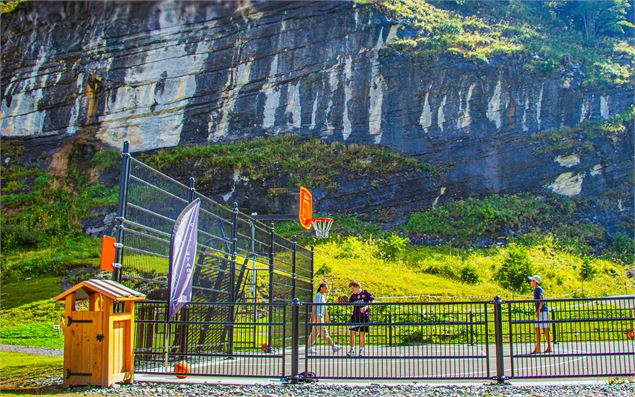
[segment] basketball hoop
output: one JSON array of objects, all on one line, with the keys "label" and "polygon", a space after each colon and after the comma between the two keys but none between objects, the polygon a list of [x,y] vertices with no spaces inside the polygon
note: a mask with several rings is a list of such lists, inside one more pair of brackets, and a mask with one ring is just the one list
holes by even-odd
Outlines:
[{"label": "basketball hoop", "polygon": [[312,218],[311,223],[315,232],[316,238],[323,239],[328,238],[329,232],[333,223],[333,218]]}]

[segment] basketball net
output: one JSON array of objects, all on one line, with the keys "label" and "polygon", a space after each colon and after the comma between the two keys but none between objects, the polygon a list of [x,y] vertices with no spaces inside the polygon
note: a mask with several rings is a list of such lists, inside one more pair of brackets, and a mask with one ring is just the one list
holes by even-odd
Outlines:
[{"label": "basketball net", "polygon": [[316,238],[323,239],[328,238],[329,232],[332,226],[333,222],[333,218],[312,218],[311,221],[312,226],[315,231]]}]

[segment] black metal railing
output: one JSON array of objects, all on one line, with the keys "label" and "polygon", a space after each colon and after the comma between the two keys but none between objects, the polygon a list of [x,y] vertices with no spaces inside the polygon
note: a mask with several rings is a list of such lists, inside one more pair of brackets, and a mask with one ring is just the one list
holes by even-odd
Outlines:
[{"label": "black metal railing", "polygon": [[[193,303],[168,325],[165,320],[166,302],[141,302],[138,307],[136,345],[136,373],[174,373],[174,363],[186,360],[195,375],[287,377],[294,380],[311,371],[319,379],[489,379],[500,383],[512,379],[536,378],[634,376],[635,369],[635,296],[611,298],[557,299],[545,301],[551,310],[548,321],[536,320],[533,300],[504,301],[497,297],[492,301],[460,302],[372,303],[368,323],[354,322],[351,316],[356,304],[325,304],[301,303],[297,299],[289,303]],[[534,355],[536,323],[547,323],[553,351],[545,352],[547,345],[541,330],[541,353]],[[349,357],[351,327],[368,326],[363,354],[359,355],[359,331],[356,336],[354,355]],[[322,322],[312,313],[321,306],[328,314],[328,321]],[[343,349],[334,351],[326,334]],[[233,348],[229,346],[227,336],[233,332]],[[230,312],[236,313],[232,321],[227,320]]]},{"label": "black metal railing", "polygon": [[[503,310],[506,322],[503,328],[509,349],[510,365],[506,372],[510,378],[582,377],[587,376],[625,376],[635,374],[635,341],[633,337],[635,301],[633,297],[618,298],[554,299],[547,302],[550,312],[547,321],[538,321],[535,317],[535,301],[512,301],[504,303]],[[536,330],[540,330],[540,343],[537,344]],[[544,339],[547,334],[550,339],[549,343]],[[544,332],[541,326],[549,332]]]},{"label": "black metal railing", "polygon": [[[488,379],[490,371],[488,338],[491,331],[492,306],[485,302],[437,302],[432,303],[378,303],[370,305],[368,323],[355,323],[352,314],[356,304],[305,305],[306,316],[310,319],[314,309],[324,305],[325,314],[331,319],[329,323],[322,323],[317,316],[305,324],[304,330],[307,341],[312,335],[311,341],[321,334],[315,343],[304,351],[304,370],[317,373],[320,378],[415,379]],[[367,327],[368,331],[365,335],[365,347],[361,349],[360,332],[355,332],[355,346],[350,346],[351,327]],[[335,345],[343,348],[335,353],[326,336],[328,334]],[[343,357],[348,359],[348,364],[338,365]]]}]

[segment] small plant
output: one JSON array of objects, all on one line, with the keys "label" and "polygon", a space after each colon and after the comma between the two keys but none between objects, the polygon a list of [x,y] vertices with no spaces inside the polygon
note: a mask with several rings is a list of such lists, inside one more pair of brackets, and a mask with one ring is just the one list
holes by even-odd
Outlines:
[{"label": "small plant", "polygon": [[585,258],[580,268],[579,275],[580,280],[584,282],[585,281],[589,281],[593,279],[597,273],[597,269],[596,268],[588,258]]},{"label": "small plant", "polygon": [[466,265],[461,269],[460,273],[460,277],[462,281],[468,284],[478,284],[480,281],[480,277],[478,272],[476,268],[470,265]]},{"label": "small plant", "polygon": [[381,240],[379,245],[380,251],[380,256],[387,260],[394,260],[399,258],[403,253],[406,246],[408,242],[408,239],[399,236],[393,233]]},{"label": "small plant", "polygon": [[332,267],[327,264],[322,264],[315,273],[315,276],[319,276],[328,275],[332,273]]},{"label": "small plant", "polygon": [[528,290],[529,286],[527,279],[530,276],[534,273],[526,248],[514,244],[510,244],[507,249],[506,256],[501,266],[497,271],[496,278],[502,286],[510,290],[520,292]]}]

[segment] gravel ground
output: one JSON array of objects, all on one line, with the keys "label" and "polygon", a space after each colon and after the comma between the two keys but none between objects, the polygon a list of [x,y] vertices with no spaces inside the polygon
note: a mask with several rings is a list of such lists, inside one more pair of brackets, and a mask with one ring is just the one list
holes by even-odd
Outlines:
[{"label": "gravel ground", "polygon": [[106,396],[138,397],[143,396],[243,396],[265,397],[344,396],[348,397],[425,396],[435,397],[439,396],[476,397],[518,396],[545,397],[597,397],[601,396],[624,397],[635,397],[635,383],[583,385],[552,385],[518,386],[454,385],[450,386],[422,385],[346,385],[317,383],[313,384],[259,385],[240,385],[178,384],[139,383],[132,385],[123,385],[108,389],[83,389],[82,394],[98,394]]},{"label": "gravel ground", "polygon": [[14,345],[0,344],[0,351],[5,351],[22,353],[42,355],[45,356],[63,356],[64,350],[62,349],[43,348],[39,347],[23,346]]}]

